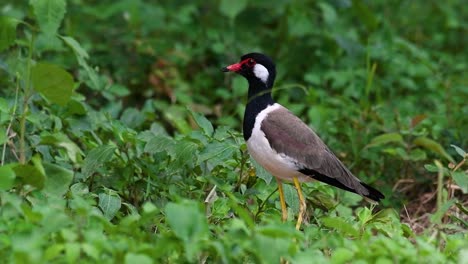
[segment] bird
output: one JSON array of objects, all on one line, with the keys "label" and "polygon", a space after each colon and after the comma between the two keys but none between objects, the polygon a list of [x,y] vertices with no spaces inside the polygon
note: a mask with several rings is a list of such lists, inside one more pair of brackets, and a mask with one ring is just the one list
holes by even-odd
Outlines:
[{"label": "bird", "polygon": [[367,198],[374,202],[378,202],[385,197],[381,192],[358,179],[337,157],[312,129],[285,107],[274,101],[271,94],[276,75],[276,65],[270,57],[261,53],[254,52],[243,55],[239,62],[222,68],[222,72],[234,72],[244,77],[248,82],[248,99],[245,109],[243,123],[243,134],[249,154],[258,163],[275,178],[278,185],[283,222],[287,221],[287,211],[282,184],[286,182],[293,182],[299,198],[299,213],[295,228],[300,229],[306,210],[306,203],[300,186],[300,182],[320,181],[347,191],[355,193]]}]

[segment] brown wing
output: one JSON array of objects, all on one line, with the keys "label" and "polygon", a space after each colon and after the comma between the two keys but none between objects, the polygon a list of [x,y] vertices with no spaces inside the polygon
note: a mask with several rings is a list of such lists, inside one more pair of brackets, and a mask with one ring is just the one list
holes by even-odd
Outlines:
[{"label": "brown wing", "polygon": [[363,183],[349,171],[315,133],[315,132],[299,119],[285,108],[283,107],[268,114],[261,124],[261,128],[273,149],[279,153],[283,153],[297,160],[299,166],[298,171],[311,177],[329,184],[370,198],[377,201],[384,197],[380,192],[369,186]]}]

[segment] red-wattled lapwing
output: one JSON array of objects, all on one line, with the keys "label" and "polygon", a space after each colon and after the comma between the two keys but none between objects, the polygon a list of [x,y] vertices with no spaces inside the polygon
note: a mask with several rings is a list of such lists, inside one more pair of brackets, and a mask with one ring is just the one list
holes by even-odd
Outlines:
[{"label": "red-wattled lapwing", "polygon": [[276,178],[278,185],[283,221],[287,220],[287,212],[282,185],[282,180],[293,181],[300,199],[300,210],[296,226],[299,230],[306,208],[306,204],[302,194],[299,182],[318,180],[345,190],[356,193],[377,202],[385,197],[382,193],[361,181],[353,175],[323,142],[312,129],[287,109],[272,99],[271,92],[276,75],[275,63],[267,56],[259,53],[250,53],[242,56],[240,62],[221,69],[226,72],[231,71],[239,74],[246,78],[249,84],[248,97],[243,124],[243,133],[250,155],[271,174]]}]

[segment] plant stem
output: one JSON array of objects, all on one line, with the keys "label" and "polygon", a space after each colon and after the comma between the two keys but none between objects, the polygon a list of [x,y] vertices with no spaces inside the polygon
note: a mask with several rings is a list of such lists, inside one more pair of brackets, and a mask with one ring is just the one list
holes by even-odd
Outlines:
[{"label": "plant stem", "polygon": [[23,93],[23,106],[21,115],[20,120],[20,128],[19,157],[19,161],[22,165],[26,163],[26,144],[25,140],[26,128],[26,118],[29,110],[28,103],[30,97],[31,85],[31,76],[32,62],[32,58],[34,43],[34,37],[35,36],[31,35],[29,40],[28,51],[28,57],[26,75]]}]

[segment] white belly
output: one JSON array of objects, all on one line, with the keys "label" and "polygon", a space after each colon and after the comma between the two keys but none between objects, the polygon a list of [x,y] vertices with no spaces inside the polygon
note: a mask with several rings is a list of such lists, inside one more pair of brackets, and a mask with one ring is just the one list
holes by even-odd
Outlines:
[{"label": "white belly", "polygon": [[298,173],[298,168],[294,160],[282,153],[278,153],[273,149],[271,148],[265,135],[260,129],[261,123],[268,113],[281,107],[278,103],[273,105],[260,112],[256,118],[254,127],[251,136],[247,142],[247,147],[250,154],[254,159],[270,173],[274,176],[283,180],[291,180],[297,176],[299,181],[309,181],[313,179],[299,172]]}]

